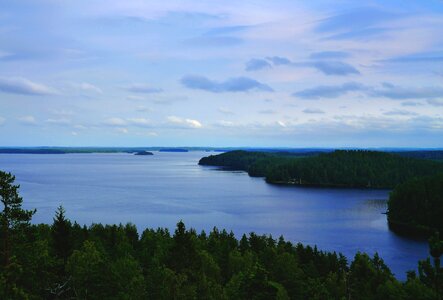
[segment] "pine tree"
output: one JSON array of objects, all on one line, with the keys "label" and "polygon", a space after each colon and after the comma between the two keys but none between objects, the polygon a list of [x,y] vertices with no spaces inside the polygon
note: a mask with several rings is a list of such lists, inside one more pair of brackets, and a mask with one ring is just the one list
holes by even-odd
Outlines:
[{"label": "pine tree", "polygon": [[21,208],[23,200],[18,194],[19,185],[14,185],[15,177],[10,173],[0,171],[0,200],[3,205],[3,209],[0,213],[0,222],[1,226],[0,233],[0,237],[2,241],[1,250],[1,257],[3,269],[0,273],[0,286],[3,296],[7,299],[18,299],[26,297],[26,293],[16,285],[14,278],[19,274],[20,266],[14,258],[13,247],[14,242],[20,240],[20,234],[31,219],[36,210],[25,210]]},{"label": "pine tree", "polygon": [[25,210],[21,208],[23,200],[18,193],[19,185],[14,185],[15,177],[10,173],[0,171],[0,200],[3,205],[3,209],[0,213],[1,227],[1,235],[3,240],[2,251],[3,264],[6,268],[10,263],[12,243],[14,239],[14,235],[25,225],[29,224],[32,217],[36,210]]}]

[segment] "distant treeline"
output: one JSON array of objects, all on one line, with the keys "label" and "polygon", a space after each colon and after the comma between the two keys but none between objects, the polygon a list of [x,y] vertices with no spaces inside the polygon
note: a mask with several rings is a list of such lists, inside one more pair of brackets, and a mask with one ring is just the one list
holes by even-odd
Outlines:
[{"label": "distant treeline", "polygon": [[0,154],[65,154],[66,152],[62,150],[54,149],[32,149],[16,148],[18,149],[12,148],[0,148]]},{"label": "distant treeline", "polygon": [[428,236],[435,231],[443,232],[443,173],[438,175],[412,179],[398,186],[391,192],[388,204],[388,219],[390,228],[397,232],[409,235],[423,235]]},{"label": "distant treeline", "polygon": [[398,184],[415,177],[430,175],[443,172],[443,163],[402,156],[390,153],[364,150],[339,150],[329,153],[312,154],[308,153],[304,155],[290,153],[275,153],[234,151],[202,158],[198,164],[218,166],[247,171],[252,176],[264,176],[267,182],[272,183],[291,184],[309,186],[350,187],[393,188]]},{"label": "distant treeline", "polygon": [[443,151],[441,150],[424,150],[420,151],[406,151],[392,152],[392,153],[407,157],[422,159],[439,160],[443,160]]},{"label": "distant treeline", "polygon": [[143,148],[121,147],[44,147],[40,148],[0,148],[0,153],[9,154],[57,154],[80,153],[137,153],[146,152],[149,150],[155,150],[163,152],[188,152],[188,149],[176,148]]}]

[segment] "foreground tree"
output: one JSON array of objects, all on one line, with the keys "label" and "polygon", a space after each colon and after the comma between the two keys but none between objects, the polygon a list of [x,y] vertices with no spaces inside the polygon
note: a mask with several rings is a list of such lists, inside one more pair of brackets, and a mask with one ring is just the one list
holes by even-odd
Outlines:
[{"label": "foreground tree", "polygon": [[57,257],[63,260],[63,267],[66,263],[68,258],[72,252],[72,248],[71,243],[72,245],[71,230],[72,226],[70,221],[65,217],[65,210],[61,205],[57,209],[52,227],[53,246]]},{"label": "foreground tree", "polygon": [[433,258],[433,266],[431,263],[431,259],[429,258],[426,260],[419,262],[419,272],[420,280],[435,291],[436,297],[438,300],[442,299],[443,289],[443,269],[441,266],[441,257],[443,253],[443,241],[439,237],[439,233],[435,233],[429,240],[429,247],[430,253]]},{"label": "foreground tree", "polygon": [[2,242],[1,254],[3,271],[2,278],[5,293],[9,296],[14,290],[17,295],[17,290],[14,286],[13,273],[20,268],[15,261],[12,251],[14,241],[20,238],[20,235],[29,223],[36,210],[25,210],[21,208],[23,200],[18,193],[19,185],[14,185],[15,177],[10,173],[0,171],[0,200],[3,206],[3,209],[0,213],[0,220],[1,226],[0,235]]}]

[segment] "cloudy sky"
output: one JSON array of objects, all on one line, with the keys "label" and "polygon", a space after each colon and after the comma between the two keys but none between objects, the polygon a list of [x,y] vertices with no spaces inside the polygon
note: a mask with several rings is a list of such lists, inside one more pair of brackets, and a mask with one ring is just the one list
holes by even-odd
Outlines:
[{"label": "cloudy sky", "polygon": [[65,1],[56,0],[14,1],[0,0],[0,146],[243,146],[286,147],[443,147],[443,1],[339,1],[266,1],[119,1],[115,0]]}]

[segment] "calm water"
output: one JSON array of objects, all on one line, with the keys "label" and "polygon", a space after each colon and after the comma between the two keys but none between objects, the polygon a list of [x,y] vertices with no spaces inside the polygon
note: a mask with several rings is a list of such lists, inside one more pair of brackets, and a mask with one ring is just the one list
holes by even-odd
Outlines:
[{"label": "calm water", "polygon": [[210,152],[166,153],[155,152],[155,156],[138,156],[127,154],[78,154],[54,155],[0,154],[0,169],[14,173],[20,185],[25,207],[38,209],[32,221],[51,223],[56,207],[61,204],[66,208],[68,217],[82,224],[89,224],[93,222],[109,223],[132,222],[140,229],[147,227],[166,227],[172,230],[181,218],[188,227],[209,231],[214,226],[231,230],[238,236],[253,231],[259,233],[269,233],[276,237],[282,235],[289,240],[318,246],[321,250],[336,250],[351,258],[358,250],[374,254],[376,250],[399,278],[405,278],[405,271],[416,268],[418,260],[428,256],[426,242],[406,239],[392,233],[387,229],[386,215],[380,214],[386,210],[386,201],[389,191],[381,190],[318,189],[275,186],[268,184],[261,178],[252,178],[243,172],[221,171],[216,168],[198,166],[197,161]]}]

